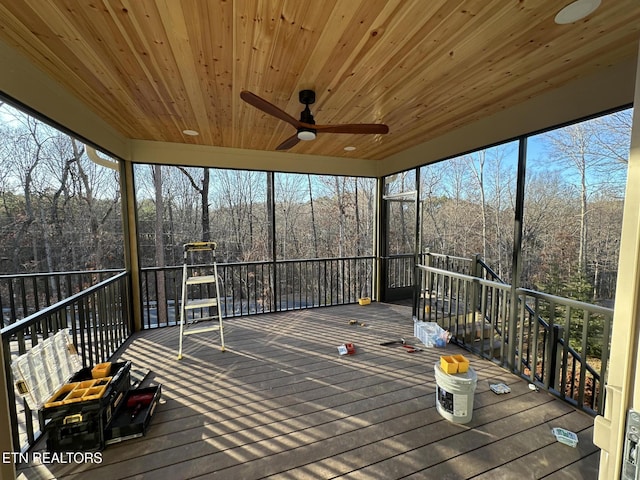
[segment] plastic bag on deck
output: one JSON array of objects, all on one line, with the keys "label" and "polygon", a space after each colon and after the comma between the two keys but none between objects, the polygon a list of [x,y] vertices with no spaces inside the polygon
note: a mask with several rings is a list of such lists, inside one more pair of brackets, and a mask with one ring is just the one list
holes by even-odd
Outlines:
[{"label": "plastic bag on deck", "polygon": [[451,340],[451,333],[443,328],[435,322],[427,322],[415,321],[414,326],[414,334],[425,346],[443,348]]}]

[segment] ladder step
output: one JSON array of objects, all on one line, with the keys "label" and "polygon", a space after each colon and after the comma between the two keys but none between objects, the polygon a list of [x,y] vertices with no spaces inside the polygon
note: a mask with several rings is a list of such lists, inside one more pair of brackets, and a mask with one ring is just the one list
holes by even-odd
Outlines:
[{"label": "ladder step", "polygon": [[210,315],[212,316],[197,317],[188,319],[185,324],[188,328],[189,325],[194,325],[199,323],[208,322],[213,320],[218,321],[220,316],[216,315]]},{"label": "ladder step", "polygon": [[206,242],[193,242],[184,244],[184,248],[186,252],[203,251],[208,250],[213,252],[216,248],[216,242]]},{"label": "ladder step", "polygon": [[217,306],[217,298],[203,298],[201,299],[189,299],[184,306],[185,310],[202,308],[213,307]]},{"label": "ladder step", "polygon": [[186,329],[183,333],[183,337],[184,335],[197,334],[212,331],[218,330],[221,328],[218,326],[211,326],[207,327],[202,327],[198,328]]},{"label": "ladder step", "polygon": [[198,276],[188,277],[186,281],[187,286],[188,285],[209,284],[216,283],[217,279],[215,275],[201,275],[203,276]]}]

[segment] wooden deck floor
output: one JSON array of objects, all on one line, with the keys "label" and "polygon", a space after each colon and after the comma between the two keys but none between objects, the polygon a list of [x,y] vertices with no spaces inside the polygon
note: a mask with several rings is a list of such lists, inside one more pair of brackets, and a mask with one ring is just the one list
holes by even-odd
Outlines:
[{"label": "wooden deck floor", "polygon": [[[316,479],[530,479],[596,479],[599,452],[592,442],[593,419],[545,393],[529,391],[528,384],[491,363],[466,354],[478,376],[472,421],[464,426],[443,419],[435,409],[434,365],[444,350],[431,349],[411,354],[379,343],[401,337],[414,341],[410,307],[374,303],[365,307],[356,305],[229,319],[225,325],[227,351],[222,353],[210,343],[215,333],[187,337],[184,360],[177,361],[178,329],[168,328],[142,332],[131,339],[119,358],[132,360],[135,368],[151,369],[150,384],[162,383],[163,397],[146,437],[108,446],[102,453],[102,463],[23,465],[19,478],[121,479],[125,478]],[[557,443],[550,429],[561,426],[579,434],[577,449]],[[337,345],[352,341],[358,350],[354,356],[339,356]],[[499,396],[489,390],[490,383],[506,382],[513,391]],[[446,353],[465,353],[451,345],[446,348]],[[349,319],[366,323],[350,325]]]}]

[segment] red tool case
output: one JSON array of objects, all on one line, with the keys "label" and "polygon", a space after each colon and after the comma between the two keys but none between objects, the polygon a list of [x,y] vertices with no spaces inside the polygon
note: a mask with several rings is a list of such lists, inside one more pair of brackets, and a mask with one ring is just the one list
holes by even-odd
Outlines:
[{"label": "red tool case", "polygon": [[[123,402],[123,406],[114,418],[105,433],[105,443],[107,445],[138,437],[145,435],[150,422],[156,410],[161,394],[161,385],[151,387],[134,389],[129,391]],[[135,401],[136,396],[140,398],[140,401]]]}]

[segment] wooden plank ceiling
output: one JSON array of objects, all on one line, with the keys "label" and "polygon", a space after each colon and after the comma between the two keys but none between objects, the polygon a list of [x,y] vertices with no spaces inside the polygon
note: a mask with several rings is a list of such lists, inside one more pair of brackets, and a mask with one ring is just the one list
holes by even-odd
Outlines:
[{"label": "wooden plank ceiling", "polygon": [[[318,98],[312,108],[317,123],[385,123],[390,127],[389,135],[320,134],[314,142],[301,142],[289,152],[381,159],[545,92],[635,56],[640,36],[640,3],[634,0],[607,0],[586,19],[567,25],[554,24],[554,15],[570,0],[428,0],[20,0],[0,0],[0,37],[79,98],[127,138],[264,150],[272,150],[295,131],[291,125],[258,111],[239,99],[241,90],[250,90],[297,118],[302,107],[298,100],[299,89],[315,89]],[[201,133],[194,138],[181,133],[188,128]],[[355,152],[344,152],[347,145],[357,147]]]}]

